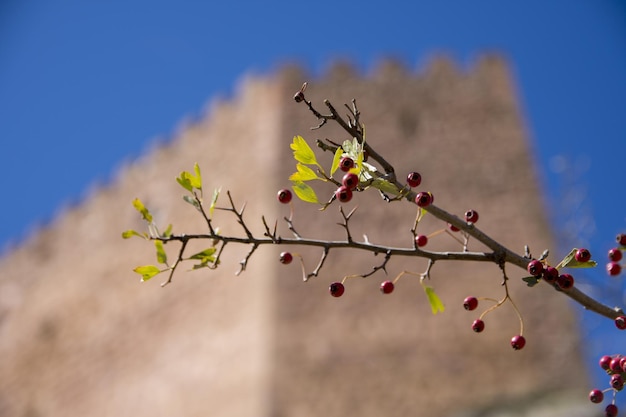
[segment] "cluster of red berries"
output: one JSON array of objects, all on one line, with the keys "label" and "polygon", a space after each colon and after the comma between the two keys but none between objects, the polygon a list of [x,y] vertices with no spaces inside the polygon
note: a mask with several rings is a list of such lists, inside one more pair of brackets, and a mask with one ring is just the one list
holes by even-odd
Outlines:
[{"label": "cluster of red berries", "polygon": [[[512,337],[510,342],[511,346],[514,350],[520,350],[524,348],[526,341],[523,335],[519,334]],[[468,311],[472,311],[478,307],[479,303],[478,297],[470,296],[465,298],[463,302],[463,307]],[[485,324],[482,318],[482,314],[481,317],[473,321],[471,328],[475,333],[481,333],[485,328]]]},{"label": "cluster of red berries", "polygon": [[610,378],[610,387],[604,390],[596,389],[591,390],[589,394],[590,401],[598,404],[603,402],[605,397],[605,393],[609,391],[613,391],[613,398],[611,402],[605,409],[605,415],[612,417],[617,416],[618,410],[617,406],[615,404],[615,394],[623,389],[626,378],[626,356],[618,355],[603,355],[599,361],[599,366],[606,371]]},{"label": "cluster of red berries", "polygon": [[[573,275],[566,273],[559,273],[558,269],[551,266],[544,265],[544,263],[536,259],[529,262],[527,266],[527,271],[534,277],[541,278],[546,282],[552,285],[557,289],[566,291],[571,289],[574,285],[575,281]],[[588,262],[591,258],[590,252],[584,248],[576,250],[575,259],[579,262]]]},{"label": "cluster of red berries", "polygon": [[622,270],[621,261],[623,256],[622,251],[626,249],[626,234],[617,234],[616,240],[620,247],[613,248],[609,250],[608,254],[609,262],[606,266],[607,273],[611,276],[616,276],[620,274]]}]

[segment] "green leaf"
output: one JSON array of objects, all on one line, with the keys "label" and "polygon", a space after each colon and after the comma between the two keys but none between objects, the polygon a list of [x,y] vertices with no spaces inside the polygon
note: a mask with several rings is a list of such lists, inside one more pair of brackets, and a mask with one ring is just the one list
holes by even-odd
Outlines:
[{"label": "green leaf", "polygon": [[176,179],[179,184],[184,188],[190,192],[193,192],[193,189],[197,189],[201,191],[202,189],[202,184],[199,167],[197,163],[194,165],[194,169],[197,175],[194,175],[186,171],[181,172],[179,176]]},{"label": "green leaf", "polygon": [[137,236],[146,239],[147,237],[147,236],[138,232],[134,230],[130,229],[131,230],[127,230],[122,233],[122,238],[127,239],[133,236]]},{"label": "green leaf", "polygon": [[330,172],[331,176],[335,173],[339,166],[340,161],[344,151],[340,146],[336,151],[334,155],[334,156]]},{"label": "green leaf", "polygon": [[145,220],[150,223],[154,220],[152,216],[148,210],[140,200],[139,198],[135,198],[133,202],[133,206],[134,206],[136,210],[140,212],[144,220]]},{"label": "green leaf", "polygon": [[290,146],[293,151],[295,159],[299,162],[310,165],[317,165],[315,154],[305,140],[300,136],[294,136],[292,144]]},{"label": "green leaf", "polygon": [[210,257],[216,252],[216,248],[212,247],[211,247],[195,254],[189,257],[188,259],[201,260],[205,258]]},{"label": "green leaf", "polygon": [[193,187],[189,178],[189,173],[184,171],[182,172],[181,172],[180,176],[176,178],[177,182],[184,188],[190,192],[193,192]]},{"label": "green leaf", "polygon": [[170,237],[172,233],[173,224],[169,224],[165,231],[163,232],[162,236],[165,237]]},{"label": "green leaf", "polygon": [[293,174],[289,177],[289,180],[298,182],[302,182],[312,180],[318,179],[323,180],[323,178],[319,177],[312,169],[301,163],[296,164],[297,172]]},{"label": "green leaf", "polygon": [[211,198],[211,203],[209,209],[209,217],[211,218],[213,214],[219,195],[221,191],[221,188],[216,188],[213,193],[212,200]]},{"label": "green leaf", "polygon": [[536,285],[540,280],[540,278],[532,276],[528,276],[521,279],[524,281],[525,281],[528,287],[532,287]]},{"label": "green leaf", "polygon": [[445,308],[442,302],[436,294],[433,288],[429,286],[424,286],[424,289],[428,298],[431,308],[433,314],[437,314],[439,312],[444,312]]},{"label": "green leaf", "polygon": [[164,249],[163,242],[159,240],[156,240],[155,243],[157,260],[158,262],[163,264],[167,264],[167,255]]},{"label": "green leaf", "polygon": [[575,259],[575,255],[578,248],[573,248],[556,267],[556,269],[565,268],[591,268],[597,266],[597,262],[592,260],[585,262],[580,262]]},{"label": "green leaf", "polygon": [[303,182],[295,181],[292,185],[293,190],[300,199],[306,202],[315,203],[320,203],[318,199],[314,190],[310,186]]},{"label": "green leaf", "polygon": [[197,209],[199,210],[200,209],[200,205],[196,198],[190,195],[184,195],[183,198],[184,201],[192,205]]},{"label": "green leaf", "polygon": [[202,179],[200,169],[198,164],[197,161],[194,165],[194,171],[196,175],[195,174],[194,180],[196,181],[192,181],[192,185],[196,188],[201,191],[202,189]]},{"label": "green leaf", "polygon": [[161,272],[162,272],[159,268],[153,265],[147,265],[143,266],[140,266],[135,268],[133,271],[141,275],[142,277],[141,281],[143,282],[147,281],[153,277]]}]

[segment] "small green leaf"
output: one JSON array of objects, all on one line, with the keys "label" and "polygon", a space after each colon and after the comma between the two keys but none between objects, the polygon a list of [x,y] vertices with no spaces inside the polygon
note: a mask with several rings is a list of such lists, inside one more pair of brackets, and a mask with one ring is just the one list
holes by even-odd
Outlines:
[{"label": "small green leaf", "polygon": [[532,276],[528,276],[521,279],[524,281],[525,281],[528,287],[532,287],[536,285],[540,280],[540,278]]},{"label": "small green leaf", "polygon": [[155,243],[157,260],[158,262],[163,264],[167,264],[167,255],[164,249],[163,242],[159,240],[156,240]]},{"label": "small green leaf", "polygon": [[597,266],[597,262],[592,260],[585,262],[580,262],[575,259],[575,255],[578,249],[574,247],[564,258],[556,267],[556,269],[565,268],[591,268]]},{"label": "small green leaf", "polygon": [[145,239],[148,236],[143,235],[138,232],[134,230],[130,229],[131,230],[127,230],[122,233],[122,238],[127,239],[133,236],[137,236]]},{"label": "small green leaf", "polygon": [[340,146],[336,151],[334,155],[334,156],[330,172],[331,176],[335,173],[339,166],[340,161],[344,151]]},{"label": "small green leaf", "polygon": [[209,217],[211,218],[213,214],[221,189],[222,188],[216,188],[213,193],[212,200],[211,198],[211,203],[209,209]]},{"label": "small green leaf", "polygon": [[183,198],[184,201],[192,205],[197,209],[199,210],[200,208],[199,202],[196,199],[196,198],[190,195],[184,195]]},{"label": "small green leaf", "polygon": [[299,162],[310,165],[317,165],[315,154],[305,140],[300,136],[294,136],[292,144],[290,146],[293,151],[295,159]]},{"label": "small green leaf", "polygon": [[303,182],[295,181],[297,182],[293,182],[292,187],[297,196],[302,200],[306,202],[315,203],[320,203],[318,199],[314,190],[310,186]]},{"label": "small green leaf", "polygon": [[159,268],[153,265],[147,265],[143,266],[140,266],[134,269],[133,271],[141,275],[142,277],[141,281],[143,282],[147,281],[153,277],[161,272],[162,272]]},{"label": "small green leaf", "polygon": [[162,236],[165,237],[170,237],[172,233],[173,224],[169,224],[165,231],[163,232]]},{"label": "small green leaf", "polygon": [[302,182],[312,180],[318,179],[323,180],[323,178],[319,177],[312,169],[301,163],[296,164],[297,172],[293,174],[289,177],[289,180],[298,182]]},{"label": "small green leaf", "polygon": [[433,288],[429,286],[424,286],[424,289],[428,298],[431,308],[433,314],[437,314],[439,312],[444,312],[445,308],[442,302],[436,294]]},{"label": "small green leaf", "polygon": [[194,165],[194,171],[196,175],[194,176],[195,181],[196,182],[192,181],[192,185],[196,188],[201,191],[202,189],[202,179],[200,169],[198,164],[197,161]]},{"label": "small green leaf", "polygon": [[185,171],[181,172],[180,176],[176,178],[177,182],[184,188],[190,192],[193,192],[193,187],[189,178],[189,173]]},{"label": "small green leaf", "polygon": [[152,216],[148,210],[140,200],[139,198],[135,198],[133,202],[133,206],[134,206],[136,210],[140,212],[144,220],[145,220],[150,223],[154,220]]},{"label": "small green leaf", "polygon": [[216,248],[212,247],[211,247],[195,254],[189,257],[188,259],[201,260],[205,258],[210,257],[216,252]]}]

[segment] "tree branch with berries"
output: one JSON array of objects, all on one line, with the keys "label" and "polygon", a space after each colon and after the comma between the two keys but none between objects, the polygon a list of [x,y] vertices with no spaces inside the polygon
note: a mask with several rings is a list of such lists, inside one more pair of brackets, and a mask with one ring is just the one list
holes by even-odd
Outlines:
[{"label": "tree branch with berries", "polygon": [[[366,278],[386,269],[387,264],[392,257],[417,257],[427,259],[429,263],[423,272],[403,271],[393,279],[381,282],[380,290],[384,294],[391,294],[398,280],[407,275],[418,276],[434,315],[446,309],[430,282],[430,273],[436,262],[455,261],[495,263],[501,271],[504,296],[500,299],[468,297],[463,301],[466,310],[475,310],[482,303],[490,304],[472,324],[474,332],[484,331],[484,317],[504,304],[510,304],[519,319],[520,332],[511,339],[511,346],[517,351],[526,345],[522,315],[509,292],[507,265],[521,268],[526,272],[521,279],[530,287],[543,283],[552,286],[556,292],[566,295],[587,309],[613,320],[617,328],[626,330],[626,317],[622,308],[609,306],[583,292],[576,286],[574,276],[562,270],[573,268],[589,268],[597,265],[587,248],[575,248],[560,262],[553,264],[548,261],[549,251],[545,251],[535,259],[526,245],[523,254],[513,251],[498,242],[476,226],[480,215],[474,210],[469,210],[460,218],[437,206],[433,192],[419,189],[423,177],[417,172],[410,172],[403,183],[398,179],[393,165],[378,152],[367,138],[356,100],[345,106],[348,115],[342,116],[328,99],[324,101],[325,112],[320,111],[305,96],[306,82],[294,96],[296,103],[303,103],[319,122],[311,129],[320,129],[330,122],[338,124],[352,139],[338,143],[328,139],[316,142],[317,149],[329,156],[330,165],[327,170],[318,160],[318,156],[302,136],[295,136],[290,146],[297,167],[289,178],[292,188],[279,190],[276,197],[279,203],[290,206],[289,215],[282,219],[289,232],[287,236],[278,232],[278,221],[271,225],[264,216],[259,217],[264,229],[263,235],[254,235],[244,215],[246,204],[238,205],[228,190],[225,203],[220,189],[215,189],[209,199],[204,198],[204,187],[200,167],[196,163],[192,172],[183,171],[176,180],[188,193],[182,198],[197,210],[206,224],[207,232],[198,234],[173,234],[171,225],[161,232],[149,211],[138,198],[132,204],[147,223],[147,232],[128,230],[121,235],[125,238],[137,236],[153,242],[158,265],[143,265],[134,269],[144,282],[160,274],[166,275],[163,286],[171,284],[180,264],[192,262],[192,270],[205,268],[217,269],[226,248],[234,244],[248,246],[248,251],[239,264],[238,274],[243,272],[260,246],[289,245],[316,247],[321,250],[320,259],[313,270],[307,272],[301,255],[285,251],[280,254],[279,262],[290,265],[297,257],[301,263],[303,281],[319,276],[334,250],[346,249],[384,255],[384,259],[365,274],[349,274],[329,285],[330,296],[341,297],[345,292],[345,281],[355,277]],[[369,242],[366,236],[362,241],[354,240],[349,223],[357,209],[345,213],[343,204],[351,201],[357,192],[377,192],[387,203],[408,203],[416,206],[416,216],[410,222],[412,239],[405,247],[395,247]],[[342,240],[327,240],[303,236],[297,230],[292,201],[294,195],[302,201],[317,205],[323,211],[338,205],[345,236]],[[626,358],[616,356],[601,360],[601,365],[611,376],[611,387],[603,391],[595,389],[590,393],[590,400],[596,403],[603,402],[605,392],[612,390],[614,394],[622,389],[626,375]],[[626,247],[626,234],[617,235],[617,246],[609,251],[608,275],[616,276],[621,273],[622,254]],[[457,240],[463,250],[439,252],[427,250],[428,241],[444,233]],[[241,228],[241,234],[236,236],[222,235],[215,219],[215,211],[228,212]],[[418,233],[418,225],[428,216],[442,223],[441,229],[427,235]],[[329,198],[321,200],[310,183],[318,181],[330,186]],[[186,253],[190,241],[207,241],[207,248],[192,254]],[[173,261],[169,260],[163,244],[178,242],[180,246]],[[488,251],[470,251],[471,240],[482,243]],[[607,415],[616,415],[615,397],[606,409]]]}]

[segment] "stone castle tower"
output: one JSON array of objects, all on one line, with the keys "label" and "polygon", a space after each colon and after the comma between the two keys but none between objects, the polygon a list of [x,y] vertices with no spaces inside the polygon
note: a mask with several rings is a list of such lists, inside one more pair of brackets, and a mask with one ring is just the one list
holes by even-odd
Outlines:
[{"label": "stone castle tower", "polygon": [[[479,313],[464,311],[461,300],[468,295],[502,298],[501,275],[497,265],[447,262],[434,265],[431,283],[446,306],[445,313],[433,315],[417,279],[407,275],[398,282],[395,293],[383,297],[377,288],[386,275],[380,272],[365,280],[348,279],[343,298],[328,297],[328,284],[348,274],[367,273],[382,260],[369,254],[333,250],[319,276],[303,284],[298,264],[281,265],[276,258],[282,247],[262,247],[254,254],[244,274],[233,276],[248,247],[228,245],[218,270],[178,271],[171,286],[160,288],[160,276],[141,284],[132,268],[155,262],[153,245],[140,239],[121,240],[122,230],[145,227],[130,202],[137,196],[151,209],[158,224],[173,223],[175,233],[202,233],[206,227],[200,215],[181,199],[183,191],[173,178],[199,162],[206,189],[230,190],[237,205],[247,203],[245,217],[253,232],[262,236],[261,214],[272,223],[278,218],[281,235],[290,234],[281,220],[289,212],[274,197],[295,168],[289,144],[296,133],[312,142],[316,138],[348,139],[335,125],[311,132],[317,122],[303,105],[296,105],[291,98],[303,81],[310,81],[306,96],[321,107],[326,97],[338,107],[356,97],[370,142],[393,163],[399,175],[417,169],[424,177],[423,186],[435,193],[437,205],[460,215],[470,207],[480,212],[480,228],[510,248],[521,252],[526,243],[536,255],[553,244],[519,104],[508,67],[499,57],[488,56],[464,73],[443,57],[436,59],[418,76],[391,62],[384,63],[370,76],[359,75],[348,65],[337,65],[320,79],[311,79],[299,69],[287,68],[270,77],[246,79],[234,99],[213,104],[205,119],[185,125],[171,142],[157,145],[138,160],[120,169],[117,179],[58,216],[57,220],[0,260],[0,416],[220,416],[231,417],[386,416],[484,416],[501,407],[521,415],[533,404],[577,390],[582,401],[588,388],[580,354],[575,319],[566,298],[543,285],[530,289],[519,280],[524,271],[510,269],[512,296],[523,314],[527,347],[515,353],[507,342],[519,331],[519,322],[509,304],[486,316],[487,330],[477,335],[469,327]],[[353,237],[396,246],[408,246],[416,208],[409,204],[384,202],[374,192],[357,194],[348,207],[360,206],[350,224]],[[294,223],[301,235],[318,238],[344,238],[335,204],[324,213],[300,201],[295,202]],[[420,273],[427,267],[423,260],[393,258],[386,268],[392,278],[405,269]],[[225,236],[244,233],[230,212],[216,211],[215,222]],[[428,245],[435,250],[460,249],[443,234]],[[310,270],[320,257],[319,251],[290,248],[302,254]],[[443,226],[427,218],[423,227],[429,232]],[[571,409],[550,415],[575,415]],[[167,247],[171,259],[179,247]]]}]

